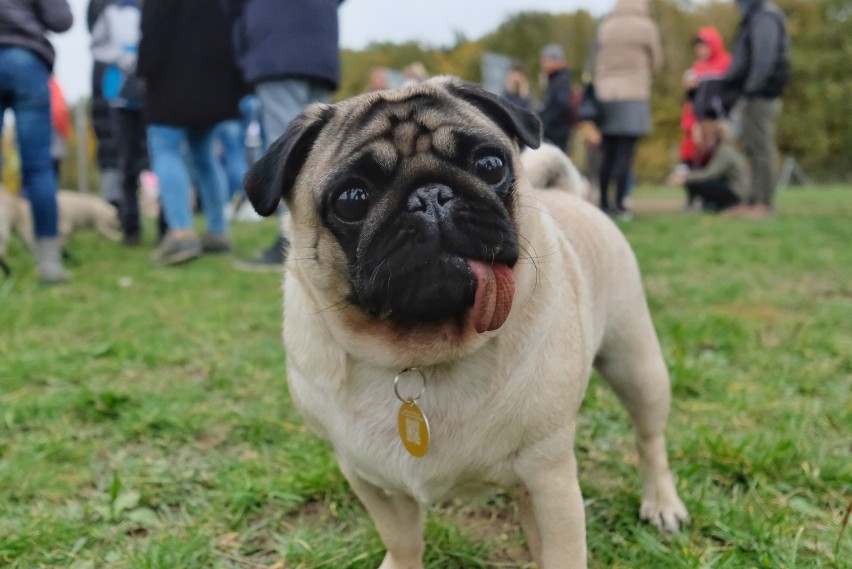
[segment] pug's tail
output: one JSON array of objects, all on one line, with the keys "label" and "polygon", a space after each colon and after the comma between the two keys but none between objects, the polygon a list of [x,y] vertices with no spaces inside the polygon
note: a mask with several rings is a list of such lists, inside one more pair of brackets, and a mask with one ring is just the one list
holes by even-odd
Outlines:
[{"label": "pug's tail", "polygon": [[521,159],[527,176],[533,188],[560,190],[582,197],[586,197],[588,184],[583,178],[568,156],[554,145],[544,143],[537,149],[527,149],[522,152]]}]

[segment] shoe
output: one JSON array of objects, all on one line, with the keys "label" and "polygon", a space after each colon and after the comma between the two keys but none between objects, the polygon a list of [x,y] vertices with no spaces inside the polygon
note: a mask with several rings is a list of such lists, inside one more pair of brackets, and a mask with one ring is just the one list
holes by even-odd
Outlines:
[{"label": "shoe", "polygon": [[624,222],[628,222],[632,221],[634,216],[631,211],[623,207],[620,207],[615,210],[615,218],[619,220]]},{"label": "shoe", "polygon": [[62,245],[59,237],[54,238],[40,238],[36,240],[33,253],[36,261],[39,280],[42,284],[58,284],[67,281],[71,276],[62,264]]},{"label": "shoe", "polygon": [[173,234],[169,233],[165,237],[157,250],[155,250],[151,257],[153,263],[163,265],[173,265],[183,263],[201,256],[202,248],[200,240],[196,236],[176,238]]},{"label": "shoe", "polygon": [[124,235],[122,241],[123,245],[130,247],[135,247],[139,245],[141,241],[141,235],[138,233],[130,233]]},{"label": "shoe", "polygon": [[227,235],[209,232],[205,232],[200,238],[201,248],[202,252],[214,254],[230,252],[232,248],[230,241]]},{"label": "shoe", "polygon": [[243,199],[238,206],[233,216],[234,221],[243,222],[257,222],[263,220],[263,217],[257,213],[252,205],[247,199]]},{"label": "shoe", "polygon": [[749,219],[765,219],[774,216],[774,209],[770,206],[763,204],[755,204],[742,214],[742,217]]},{"label": "shoe", "polygon": [[254,272],[278,272],[283,270],[287,252],[289,246],[289,242],[283,235],[279,235],[275,244],[261,252],[259,255],[251,259],[236,260],[233,266],[239,270]]},{"label": "shoe", "polygon": [[727,208],[720,212],[720,215],[728,217],[742,217],[749,212],[752,206],[742,203],[737,205]]}]

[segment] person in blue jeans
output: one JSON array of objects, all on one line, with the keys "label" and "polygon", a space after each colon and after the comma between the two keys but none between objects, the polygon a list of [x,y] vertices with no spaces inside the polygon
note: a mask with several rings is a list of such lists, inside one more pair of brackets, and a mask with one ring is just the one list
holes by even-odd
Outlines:
[{"label": "person in blue jeans", "polygon": [[[159,179],[161,203],[169,230],[152,259],[157,263],[170,266],[199,257],[203,253],[229,252],[228,224],[223,210],[228,196],[214,156],[214,129],[221,121],[239,118],[238,103],[245,90],[234,60],[226,11],[223,4],[206,0],[147,0],[143,3],[141,27],[142,34],[138,52],[137,73],[143,81],[145,92],[143,115],[146,124],[149,152],[153,170]],[[200,239],[195,232],[190,197],[191,179],[181,151],[187,146],[196,174],[196,186],[207,223],[207,229]]]},{"label": "person in blue jeans", "polygon": [[47,32],[64,32],[72,26],[73,18],[67,0],[0,0],[0,135],[5,109],[11,109],[15,115],[17,139],[21,158],[22,185],[31,205],[34,224],[35,241],[34,254],[40,281],[49,284],[65,281],[69,276],[62,263],[61,254],[62,246],[58,236],[57,183],[50,151],[52,133],[48,79],[55,59],[55,52],[45,36]]},{"label": "person in blue jeans", "polygon": [[[261,105],[261,119],[267,143],[271,143],[283,134],[288,124],[308,105],[315,102],[328,102],[340,79],[340,64],[338,22],[338,8],[343,0],[313,0],[309,2],[283,2],[279,0],[229,0],[233,25],[233,38],[236,57],[246,82],[254,86]],[[282,268],[289,245],[285,235],[279,232],[275,242],[256,256],[236,263],[238,269],[256,271],[278,271]]]}]

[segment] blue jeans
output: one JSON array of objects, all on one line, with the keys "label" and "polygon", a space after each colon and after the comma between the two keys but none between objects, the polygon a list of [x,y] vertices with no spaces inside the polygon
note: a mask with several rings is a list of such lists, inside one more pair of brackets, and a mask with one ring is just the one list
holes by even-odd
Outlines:
[{"label": "blue jeans", "polygon": [[188,128],[173,126],[152,124],[147,127],[148,144],[153,170],[159,180],[161,202],[169,230],[186,230],[194,227],[190,197],[191,180],[180,149],[185,142],[188,146],[189,154],[197,173],[197,186],[207,224],[207,229],[210,233],[227,234],[228,228],[224,213],[224,206],[226,202],[226,193],[217,169],[213,148],[213,127],[205,128]]},{"label": "blue jeans", "polygon": [[45,62],[33,52],[25,48],[0,46],[0,134],[2,134],[2,121],[5,110],[9,108],[15,113],[17,138],[21,159],[22,187],[31,204],[36,238],[52,238],[58,236],[58,214],[56,198],[57,183],[50,151],[52,131],[48,79],[50,72]]},{"label": "blue jeans", "polygon": [[215,136],[222,148],[223,154],[220,171],[220,175],[223,183],[226,188],[226,195],[229,199],[242,192],[242,180],[248,168],[246,157],[245,132],[241,120],[234,119],[219,123],[215,128]]}]

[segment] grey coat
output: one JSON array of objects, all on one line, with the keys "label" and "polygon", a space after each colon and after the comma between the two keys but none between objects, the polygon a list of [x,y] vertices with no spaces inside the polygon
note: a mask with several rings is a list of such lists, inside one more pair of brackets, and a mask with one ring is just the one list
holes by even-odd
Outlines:
[{"label": "grey coat", "polygon": [[623,101],[601,101],[602,116],[601,120],[600,131],[603,135],[640,137],[652,132],[652,119],[649,100],[625,100]]},{"label": "grey coat", "polygon": [[52,69],[55,58],[55,53],[52,46],[45,36],[48,31],[57,33],[67,31],[73,23],[73,16],[67,0],[0,0],[0,46],[15,46],[29,49],[38,54],[47,63],[48,67]]}]

